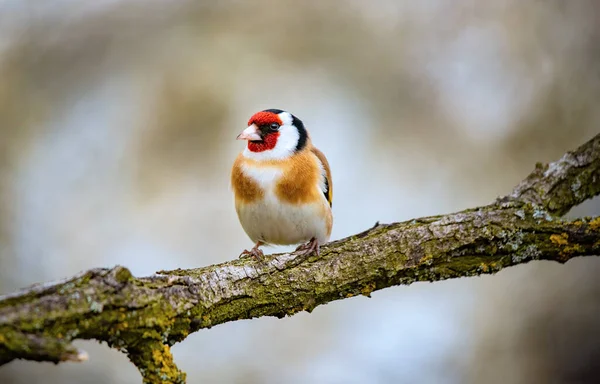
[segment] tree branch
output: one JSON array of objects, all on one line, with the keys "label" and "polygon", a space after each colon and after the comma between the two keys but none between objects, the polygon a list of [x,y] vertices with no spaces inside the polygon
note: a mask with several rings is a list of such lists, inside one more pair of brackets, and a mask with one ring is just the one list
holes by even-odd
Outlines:
[{"label": "tree branch", "polygon": [[555,217],[559,217],[567,213],[571,208],[600,193],[600,159],[598,155],[600,148],[600,136],[599,134],[575,151],[566,153],[560,160],[546,165],[541,163],[536,164],[535,170],[515,188],[510,197],[542,207]]},{"label": "tree branch", "polygon": [[124,267],[91,270],[64,281],[34,286],[0,298],[0,365],[15,359],[58,362],[85,359],[86,355],[70,345],[73,339],[97,339],[125,352],[140,371],[145,382],[185,383],[185,375],[174,365],[169,346],[184,339],[192,332],[226,322],[265,316],[283,317],[301,311],[311,311],[319,305],[392,286],[420,281],[434,281],[496,272],[506,267],[535,260],[551,260],[563,263],[574,257],[596,255],[600,250],[600,218],[565,221],[557,218],[575,205],[600,193],[600,134],[575,151],[568,153],[555,163],[540,165],[510,194],[489,205],[451,214],[422,218],[400,223],[380,224],[362,233],[323,245],[320,257],[303,258],[291,253],[271,255],[261,262],[250,259],[232,261],[197,269],[162,271],[155,276],[136,278]]}]

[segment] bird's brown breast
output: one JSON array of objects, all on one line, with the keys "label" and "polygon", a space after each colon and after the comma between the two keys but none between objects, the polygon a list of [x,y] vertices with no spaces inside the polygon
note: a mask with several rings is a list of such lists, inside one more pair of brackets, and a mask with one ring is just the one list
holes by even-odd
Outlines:
[{"label": "bird's brown breast", "polygon": [[302,151],[285,162],[284,170],[281,178],[277,184],[275,192],[278,198],[283,201],[294,204],[308,203],[318,201],[321,197],[317,188],[320,176],[320,168],[312,152],[308,151]]},{"label": "bird's brown breast", "polygon": [[264,192],[256,181],[244,173],[242,165],[246,160],[241,153],[236,159],[232,168],[231,181],[235,196],[237,201],[244,203],[250,203],[262,199],[264,195]]},{"label": "bird's brown breast", "polygon": [[322,199],[322,194],[317,187],[319,183],[321,175],[320,159],[308,148],[284,160],[272,160],[258,161],[246,158],[241,153],[237,158],[232,169],[232,186],[237,199],[244,203],[251,203],[264,197],[264,191],[259,183],[244,172],[244,167],[266,168],[273,167],[281,170],[281,175],[274,186],[274,193],[280,201],[293,204],[301,204],[315,202]]},{"label": "bird's brown breast", "polygon": [[[331,176],[326,159],[321,161],[322,153],[315,154],[313,148],[309,147],[288,158],[280,160],[263,160],[259,161],[248,158],[241,154],[236,159],[231,174],[237,212],[244,229],[253,240],[276,244],[290,244],[316,237],[326,242],[331,234],[333,218],[330,206],[331,191],[321,191],[323,172],[329,180],[327,184],[331,185]],[[309,237],[300,239],[304,234]]]}]

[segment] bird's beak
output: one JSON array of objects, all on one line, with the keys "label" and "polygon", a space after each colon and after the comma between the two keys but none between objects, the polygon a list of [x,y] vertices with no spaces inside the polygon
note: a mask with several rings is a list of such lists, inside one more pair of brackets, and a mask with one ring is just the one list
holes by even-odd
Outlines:
[{"label": "bird's beak", "polygon": [[262,140],[262,136],[259,133],[257,128],[255,124],[252,124],[238,135],[236,139],[239,140],[258,141]]}]

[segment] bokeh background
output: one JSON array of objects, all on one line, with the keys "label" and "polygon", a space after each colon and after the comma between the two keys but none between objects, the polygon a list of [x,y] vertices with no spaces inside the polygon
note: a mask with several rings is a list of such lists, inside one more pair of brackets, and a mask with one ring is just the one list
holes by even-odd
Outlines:
[{"label": "bokeh background", "polygon": [[[141,277],[161,269],[198,267],[231,259],[251,245],[236,219],[229,184],[229,169],[242,144],[234,140],[252,113],[265,108],[284,108],[303,119],[317,145],[330,158],[335,186],[333,239],[341,238],[382,222],[398,221],[485,204],[506,193],[532,170],[536,161],[552,161],[600,132],[600,3],[595,1],[524,0],[468,1],[318,1],[50,0],[0,0],[0,294],[34,283],[65,277],[92,267],[124,265]],[[600,259],[584,258],[561,265],[541,261],[503,271],[497,275],[399,287],[333,303],[283,320],[266,318],[230,323],[196,333],[172,349],[190,383],[592,383],[600,372]],[[139,383],[141,378],[125,356],[95,342],[77,342],[92,358],[87,363],[54,365],[19,361],[0,368],[1,383]],[[575,209],[570,215],[600,215],[600,203],[596,200]]]}]

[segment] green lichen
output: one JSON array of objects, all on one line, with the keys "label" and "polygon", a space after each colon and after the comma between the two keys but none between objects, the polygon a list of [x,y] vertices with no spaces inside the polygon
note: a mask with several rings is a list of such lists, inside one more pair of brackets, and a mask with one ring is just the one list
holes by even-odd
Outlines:
[{"label": "green lichen", "polygon": [[433,256],[431,254],[427,254],[429,255],[426,255],[419,260],[419,264],[422,265],[429,265],[429,266],[433,264],[434,260]]},{"label": "green lichen", "polygon": [[101,313],[104,307],[102,303],[96,301],[92,301],[90,304],[90,310],[95,313]]},{"label": "green lichen", "polygon": [[522,249],[521,249],[512,256],[512,263],[517,264],[532,260],[538,260],[542,254],[542,253],[539,249],[536,244],[528,244]]},{"label": "green lichen", "polygon": [[122,267],[118,266],[120,267],[116,267],[115,276],[115,278],[118,283],[125,284],[130,281],[134,279],[134,278],[129,269]]},{"label": "green lichen", "polygon": [[523,210],[517,210],[516,212],[515,210],[515,215],[521,219],[525,219],[526,215],[525,211]]},{"label": "green lichen", "polygon": [[533,208],[533,218],[538,219],[538,223],[540,223],[539,219],[540,220],[551,221],[553,220],[553,218],[548,211],[540,207],[537,206]]}]

